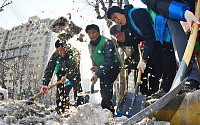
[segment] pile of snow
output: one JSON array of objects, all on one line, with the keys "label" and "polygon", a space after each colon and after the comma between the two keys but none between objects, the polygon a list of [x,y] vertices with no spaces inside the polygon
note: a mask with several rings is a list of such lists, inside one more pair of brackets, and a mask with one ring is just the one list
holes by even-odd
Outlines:
[{"label": "pile of snow", "polygon": [[102,109],[101,106],[97,105],[92,105],[94,104],[86,103],[88,104],[81,105],[77,108],[77,112],[72,116],[65,121],[64,123],[68,125],[81,125],[79,124],[84,125],[104,125],[108,124],[109,125],[112,119],[112,113],[107,109]]},{"label": "pile of snow", "polygon": [[[10,100],[8,101],[0,101],[0,125],[53,125],[119,125],[129,118],[124,116],[120,117],[113,118],[112,114],[109,110],[105,109],[102,109],[100,105],[97,105],[89,103],[82,105],[78,106],[77,108],[73,106],[70,106],[70,109],[66,109],[65,113],[61,114],[63,115],[58,115],[54,109],[57,106],[53,105],[48,108],[45,108],[45,106],[39,103],[35,103],[31,105],[26,105],[26,101],[22,101],[16,100],[14,101]],[[169,125],[169,123],[167,122],[161,121],[157,121],[153,118],[154,119],[144,119],[135,125]]]}]

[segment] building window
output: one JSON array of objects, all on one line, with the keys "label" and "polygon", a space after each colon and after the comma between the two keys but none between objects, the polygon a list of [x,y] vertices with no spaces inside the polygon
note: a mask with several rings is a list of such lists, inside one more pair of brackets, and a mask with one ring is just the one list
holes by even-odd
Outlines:
[{"label": "building window", "polygon": [[29,50],[28,52],[29,48],[27,47],[28,48],[25,47],[21,49],[21,55],[25,55],[29,53]]},{"label": "building window", "polygon": [[29,66],[30,68],[34,67],[34,64],[30,64]]},{"label": "building window", "polygon": [[19,28],[20,27],[16,27],[15,30],[18,30]]},{"label": "building window", "polygon": [[18,32],[21,34],[22,32],[23,31]]},{"label": "building window", "polygon": [[31,39],[28,39],[28,42],[31,43]]},{"label": "building window", "polygon": [[47,57],[44,57],[43,60],[43,62],[47,62]]},{"label": "building window", "polygon": [[29,36],[32,36],[33,33],[30,33]]},{"label": "building window", "polygon": [[47,43],[45,45],[45,49],[49,49],[50,45],[51,44]]},{"label": "building window", "polygon": [[13,37],[12,40],[15,40],[16,38],[17,37]]},{"label": "building window", "polygon": [[32,50],[32,53],[36,53],[36,50]]},{"label": "building window", "polygon": [[44,50],[44,55],[48,55],[48,51],[46,50]]},{"label": "building window", "polygon": [[43,43],[39,43],[39,46],[43,45],[41,44]]},{"label": "building window", "polygon": [[33,47],[37,47],[38,44],[37,43],[32,45]]},{"label": "building window", "polygon": [[36,41],[40,38],[36,37],[38,38],[34,38],[34,41]]},{"label": "building window", "polygon": [[10,50],[8,53],[8,58],[13,57],[14,51],[15,50]]},{"label": "building window", "polygon": [[15,49],[14,52],[14,56],[19,56],[20,49],[19,51],[19,49]]},{"label": "building window", "polygon": [[21,26],[21,29],[25,28],[23,27],[25,26]]}]

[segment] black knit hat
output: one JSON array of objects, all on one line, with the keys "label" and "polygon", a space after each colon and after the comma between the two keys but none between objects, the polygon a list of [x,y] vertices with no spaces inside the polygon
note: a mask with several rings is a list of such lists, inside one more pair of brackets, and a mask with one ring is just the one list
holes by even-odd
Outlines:
[{"label": "black knit hat", "polygon": [[99,27],[97,25],[93,24],[89,25],[87,25],[85,31],[87,34],[88,30],[95,29],[99,32],[100,32]]},{"label": "black knit hat", "polygon": [[111,15],[114,13],[118,13],[123,14],[125,13],[124,10],[117,6],[112,6],[112,7],[108,9],[107,14],[107,18],[110,19],[111,19]]},{"label": "black knit hat", "polygon": [[63,47],[63,43],[58,39],[55,43],[55,46],[56,48]]},{"label": "black knit hat", "polygon": [[111,27],[110,30],[110,34],[113,35],[116,33],[121,31],[121,26],[119,25],[115,25]]}]

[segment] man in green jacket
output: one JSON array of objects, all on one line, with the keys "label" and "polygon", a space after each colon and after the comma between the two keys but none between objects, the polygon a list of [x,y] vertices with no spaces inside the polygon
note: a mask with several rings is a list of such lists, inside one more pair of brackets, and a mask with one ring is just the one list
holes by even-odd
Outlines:
[{"label": "man in green jacket", "polygon": [[77,105],[80,105],[82,101],[83,104],[83,97],[77,97],[77,92],[82,92],[82,88],[80,82],[81,81],[79,65],[80,65],[80,61],[78,55],[78,51],[74,50],[76,49],[69,46],[65,47],[64,47],[62,42],[58,39],[55,44],[56,51],[53,53],[49,61],[44,73],[43,82],[43,86],[41,90],[44,94],[46,91],[46,89],[54,73],[55,74],[57,75],[57,81],[61,80],[62,77],[66,77],[70,82],[68,82],[65,84],[60,84],[57,86],[56,99],[56,103],[57,105],[56,110],[58,114],[65,111],[65,106],[67,101],[68,102],[69,100],[69,94],[73,86],[74,96],[74,100],[76,101]]},{"label": "man in green jacket", "polygon": [[91,80],[94,85],[99,77],[100,79],[100,86],[102,99],[101,104],[102,108],[106,108],[110,110],[113,114],[113,116],[115,111],[114,109],[112,101],[113,91],[113,84],[117,77],[120,71],[119,66],[120,68],[120,63],[119,58],[116,53],[115,47],[112,41],[105,37],[101,35],[100,36],[100,31],[98,26],[94,24],[90,24],[92,25],[88,25],[85,30],[88,35],[90,39],[89,47],[89,51],[91,55],[92,63],[93,61],[93,67],[90,69],[94,72],[94,76],[91,79]]}]

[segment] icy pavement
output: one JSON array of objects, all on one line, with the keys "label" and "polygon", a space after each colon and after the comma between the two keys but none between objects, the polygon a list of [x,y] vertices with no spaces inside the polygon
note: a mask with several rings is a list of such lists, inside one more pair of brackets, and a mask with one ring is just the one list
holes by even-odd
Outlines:
[{"label": "icy pavement", "polygon": [[[77,108],[72,106],[71,105],[70,109],[66,109],[65,113],[61,115],[58,115],[55,111],[55,105],[51,106],[47,110],[44,105],[37,103],[31,105],[27,105],[25,100],[21,101],[17,100],[13,101],[9,100],[11,101],[0,101],[0,125],[119,125],[128,118],[122,117],[112,118],[112,114],[109,110],[105,109],[103,109],[98,105],[94,105],[90,103],[78,106]],[[137,125],[169,125],[169,123],[167,122],[159,122],[154,119],[143,119],[143,120],[136,124]]]}]

